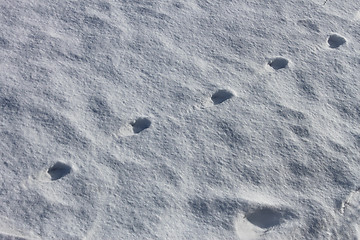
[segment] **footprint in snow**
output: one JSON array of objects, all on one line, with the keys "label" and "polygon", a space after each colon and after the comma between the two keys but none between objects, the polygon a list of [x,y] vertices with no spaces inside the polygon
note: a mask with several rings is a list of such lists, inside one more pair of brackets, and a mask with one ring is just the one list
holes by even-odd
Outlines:
[{"label": "footprint in snow", "polygon": [[341,36],[336,34],[333,34],[329,36],[327,41],[330,48],[337,48],[346,43],[346,39],[345,38]]},{"label": "footprint in snow", "polygon": [[231,90],[225,89],[219,89],[212,94],[210,98],[206,98],[204,101],[199,104],[199,106],[195,106],[195,108],[199,108],[202,109],[210,107],[224,103],[226,101],[227,101],[236,96],[235,92]]},{"label": "footprint in snow", "polygon": [[265,207],[260,207],[253,210],[243,216],[238,217],[238,218],[235,222],[235,228],[237,233],[240,237],[247,236],[247,239],[258,239],[258,237],[262,235],[267,231],[271,230],[271,229],[279,226],[287,221],[297,217],[292,211],[273,208],[264,206]]},{"label": "footprint in snow", "polygon": [[123,137],[130,136],[136,134],[138,134],[151,126],[151,122],[148,118],[144,117],[139,117],[141,118],[138,118],[121,127],[117,135],[119,137]]},{"label": "footprint in snow", "polygon": [[215,92],[211,97],[211,99],[214,105],[216,105],[220,104],[229,99],[233,97],[234,95],[234,93],[228,90],[224,89],[223,89]]},{"label": "footprint in snow", "polygon": [[151,123],[151,121],[149,119],[145,118],[139,118],[130,123],[130,125],[131,125],[133,129],[133,133],[137,134],[146,129],[150,127]]},{"label": "footprint in snow", "polygon": [[71,172],[71,167],[68,165],[64,163],[60,162],[56,162],[53,166],[49,168],[47,172],[50,176],[52,181],[57,180],[65,176]]},{"label": "footprint in snow", "polygon": [[265,207],[267,208],[260,208],[246,215],[246,219],[251,223],[256,226],[261,227],[259,228],[265,229],[276,226],[276,225],[280,225],[282,217],[282,215],[280,211],[270,208]]},{"label": "footprint in snow", "polygon": [[281,70],[279,69],[286,68],[288,65],[289,61],[286,59],[282,57],[278,57],[271,59],[268,63],[268,65],[274,69],[275,70]]}]

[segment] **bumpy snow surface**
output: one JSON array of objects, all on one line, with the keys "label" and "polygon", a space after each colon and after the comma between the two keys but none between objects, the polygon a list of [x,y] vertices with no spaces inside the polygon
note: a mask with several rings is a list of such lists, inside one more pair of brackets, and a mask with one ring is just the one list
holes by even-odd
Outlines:
[{"label": "bumpy snow surface", "polygon": [[0,0],[0,239],[292,239],[360,239],[360,4],[354,0],[330,0],[324,5],[322,0],[280,0],[276,1],[244,0],[102,0]]}]

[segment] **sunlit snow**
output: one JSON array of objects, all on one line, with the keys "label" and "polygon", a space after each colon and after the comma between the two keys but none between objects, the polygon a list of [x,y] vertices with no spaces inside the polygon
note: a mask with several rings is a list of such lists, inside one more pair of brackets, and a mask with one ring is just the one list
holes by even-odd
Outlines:
[{"label": "sunlit snow", "polygon": [[262,1],[152,0],[89,1],[0,0],[0,239],[242,239],[359,239],[360,232],[360,6],[358,1],[318,0],[302,1],[296,0]]}]

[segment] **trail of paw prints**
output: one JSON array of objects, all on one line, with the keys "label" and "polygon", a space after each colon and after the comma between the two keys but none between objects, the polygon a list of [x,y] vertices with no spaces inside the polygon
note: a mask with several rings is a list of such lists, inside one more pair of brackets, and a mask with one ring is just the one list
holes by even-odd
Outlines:
[{"label": "trail of paw prints", "polygon": [[212,107],[218,105],[223,104],[228,101],[232,98],[236,96],[236,94],[233,90],[227,89],[220,89],[216,91],[215,91],[212,95],[206,98],[201,102],[197,105],[193,107],[196,109],[202,109]]},{"label": "trail of paw prints", "polygon": [[132,121],[121,127],[116,135],[118,137],[125,137],[130,136],[141,133],[142,132],[150,127],[152,123],[151,120],[145,117],[140,117]]},{"label": "trail of paw prints", "polygon": [[346,43],[346,39],[343,37],[337,34],[332,34],[328,37],[327,42],[329,47],[335,49],[333,48],[338,48]]}]

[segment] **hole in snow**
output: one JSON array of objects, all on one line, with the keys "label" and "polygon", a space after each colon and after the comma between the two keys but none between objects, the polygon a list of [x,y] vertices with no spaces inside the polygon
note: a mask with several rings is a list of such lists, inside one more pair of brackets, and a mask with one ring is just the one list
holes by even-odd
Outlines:
[{"label": "hole in snow", "polygon": [[211,98],[212,102],[213,100],[214,105],[220,104],[221,103],[233,97],[234,95],[233,93],[228,90],[226,90],[222,89],[224,90],[219,90],[214,93]]},{"label": "hole in snow", "polygon": [[277,70],[287,67],[289,61],[287,59],[280,57],[276,57],[278,58],[275,58],[269,61],[268,64],[270,66],[274,69]]},{"label": "hole in snow", "polygon": [[53,166],[48,169],[47,173],[51,176],[51,180],[57,180],[63,177],[71,172],[71,167],[63,163],[59,162],[58,162],[53,165]]},{"label": "hole in snow", "polygon": [[330,35],[328,39],[328,43],[330,48],[337,48],[342,45],[346,43],[346,39],[345,38],[340,36],[336,34],[331,34],[333,35]]},{"label": "hole in snow", "polygon": [[247,220],[253,224],[263,229],[272,227],[280,224],[281,222],[282,216],[281,212],[275,210],[270,208],[260,208],[251,213],[246,216]]},{"label": "hole in snow", "polygon": [[150,127],[151,123],[151,121],[149,119],[145,118],[139,118],[137,119],[131,123],[132,127],[133,127],[133,131],[135,134],[139,133],[144,130]]}]

